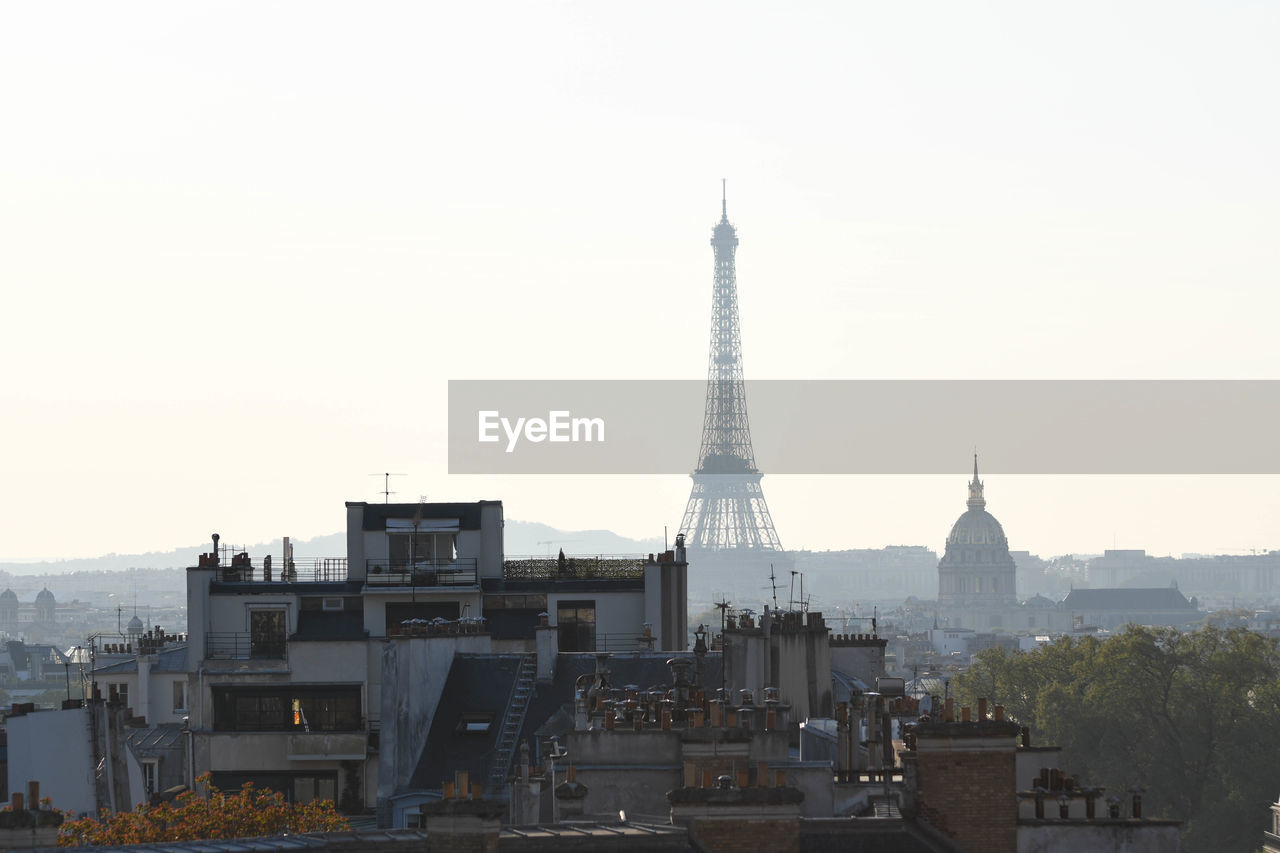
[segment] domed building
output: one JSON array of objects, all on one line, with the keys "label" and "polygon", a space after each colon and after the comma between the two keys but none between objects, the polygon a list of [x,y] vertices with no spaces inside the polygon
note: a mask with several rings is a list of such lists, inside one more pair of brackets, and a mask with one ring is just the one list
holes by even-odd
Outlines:
[{"label": "domed building", "polygon": [[999,627],[1013,627],[1006,624],[1016,606],[1015,566],[1002,525],[985,509],[986,503],[975,454],[973,479],[969,486],[968,508],[955,522],[947,539],[944,555],[939,563],[938,619],[940,627],[986,630]]},{"label": "domed building", "polygon": [[44,588],[37,594],[35,602],[35,621],[39,623],[51,623],[55,622],[56,601],[53,593],[46,588]]},{"label": "domed building", "polygon": [[14,626],[18,621],[19,603],[17,595],[10,589],[6,588],[0,595],[0,626]]},{"label": "domed building", "polygon": [[139,646],[139,642],[144,632],[144,625],[141,619],[135,614],[128,623],[126,636],[130,645],[136,650]]}]

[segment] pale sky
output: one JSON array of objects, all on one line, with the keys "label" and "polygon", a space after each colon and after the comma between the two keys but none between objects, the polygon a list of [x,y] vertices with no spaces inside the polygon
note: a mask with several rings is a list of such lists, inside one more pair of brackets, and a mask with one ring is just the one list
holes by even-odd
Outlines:
[{"label": "pale sky", "polygon": [[[89,556],[192,545],[216,530],[231,544],[341,531],[344,500],[377,500],[387,470],[399,500],[503,499],[507,517],[649,537],[680,524],[688,478],[484,478],[447,475],[444,401],[448,379],[699,378],[705,375],[712,276],[711,235],[724,176],[741,242],[737,257],[746,375],[763,378],[1280,378],[1274,321],[1280,315],[1279,6],[1272,3],[568,3],[8,3],[0,13],[0,282],[4,295],[0,433],[0,560]],[[1014,546],[1046,555],[1138,546],[1159,554],[1279,548],[1280,477],[1033,478],[989,475],[986,496]],[[966,430],[962,413],[941,413],[955,422],[956,472],[931,478],[766,478],[763,485],[784,546],[815,548],[940,545],[964,503],[972,446],[998,463],[999,451]],[[688,468],[696,464],[698,435],[689,435]]]}]

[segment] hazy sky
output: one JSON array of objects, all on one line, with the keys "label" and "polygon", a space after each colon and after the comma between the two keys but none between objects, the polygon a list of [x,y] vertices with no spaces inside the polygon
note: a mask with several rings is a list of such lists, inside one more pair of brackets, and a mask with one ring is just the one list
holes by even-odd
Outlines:
[{"label": "hazy sky", "polygon": [[[345,500],[378,500],[385,470],[400,500],[503,499],[508,517],[650,537],[681,522],[688,478],[489,479],[446,475],[445,396],[449,378],[698,378],[705,374],[712,274],[711,235],[723,176],[741,241],[738,268],[746,375],[759,378],[1279,378],[1280,112],[1280,7],[1273,3],[644,3],[157,3],[7,4],[0,13],[0,357],[0,559],[88,556],[195,544],[217,529],[230,544],[342,530]],[[1141,546],[1158,553],[1279,547],[1280,478],[1032,478],[990,476],[986,496],[1014,546],[1046,554]],[[941,543],[964,502],[972,446],[998,466],[999,450],[967,430],[963,411],[938,413],[955,424],[956,467],[949,477],[765,479],[764,487],[784,546],[818,548]]]}]

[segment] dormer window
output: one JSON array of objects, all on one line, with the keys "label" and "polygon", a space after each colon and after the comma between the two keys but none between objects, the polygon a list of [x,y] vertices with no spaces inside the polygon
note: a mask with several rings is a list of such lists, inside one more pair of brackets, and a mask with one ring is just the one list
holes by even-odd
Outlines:
[{"label": "dormer window", "polygon": [[465,712],[460,716],[456,731],[463,734],[487,734],[491,727],[494,716],[492,712]]}]

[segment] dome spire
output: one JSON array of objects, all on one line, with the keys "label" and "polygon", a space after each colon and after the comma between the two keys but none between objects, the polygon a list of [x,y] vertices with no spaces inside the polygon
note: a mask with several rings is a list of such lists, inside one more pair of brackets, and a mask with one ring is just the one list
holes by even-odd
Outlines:
[{"label": "dome spire", "polygon": [[983,482],[979,479],[977,454],[975,451],[974,458],[974,472],[973,479],[969,484],[969,497],[967,503],[968,507],[980,509],[985,507],[985,499],[983,493]]}]

